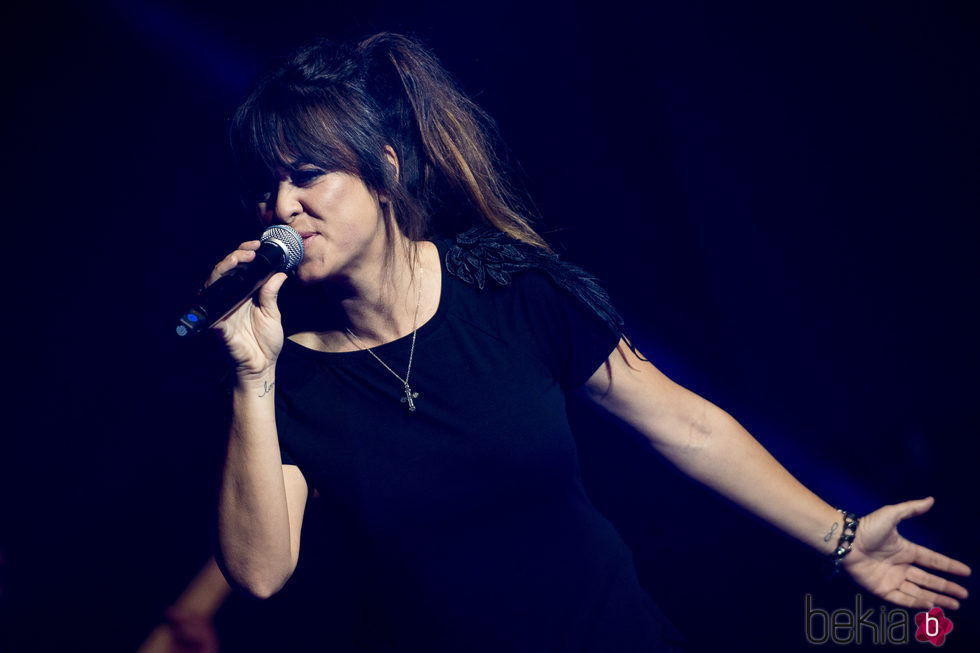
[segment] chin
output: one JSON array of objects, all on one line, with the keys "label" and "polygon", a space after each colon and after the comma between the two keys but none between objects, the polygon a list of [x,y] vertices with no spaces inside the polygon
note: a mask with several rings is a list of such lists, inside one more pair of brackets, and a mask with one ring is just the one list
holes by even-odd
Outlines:
[{"label": "chin", "polygon": [[326,280],[325,278],[317,276],[301,276],[297,275],[296,280],[300,285],[307,286],[313,286]]},{"label": "chin", "polygon": [[324,266],[314,265],[308,265],[301,264],[294,272],[293,276],[296,281],[303,285],[314,285],[328,280],[336,274],[336,270]]},{"label": "chin", "polygon": [[292,278],[301,284],[308,285],[313,284],[323,279],[322,275],[317,274],[316,270],[307,267],[301,264],[300,267],[293,271]]}]

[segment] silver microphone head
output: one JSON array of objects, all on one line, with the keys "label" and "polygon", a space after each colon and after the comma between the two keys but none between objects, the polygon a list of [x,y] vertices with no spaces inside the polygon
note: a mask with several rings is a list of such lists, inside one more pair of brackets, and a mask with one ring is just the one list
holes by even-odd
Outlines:
[{"label": "silver microphone head", "polygon": [[264,243],[269,242],[276,244],[285,254],[283,266],[281,271],[287,271],[292,269],[298,265],[302,259],[304,254],[304,249],[302,239],[296,231],[287,225],[274,225],[267,228],[263,233],[260,241]]}]

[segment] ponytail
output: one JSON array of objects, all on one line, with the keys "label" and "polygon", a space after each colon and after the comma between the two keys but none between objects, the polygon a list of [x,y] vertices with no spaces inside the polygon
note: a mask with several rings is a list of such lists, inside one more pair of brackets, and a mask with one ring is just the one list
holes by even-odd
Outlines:
[{"label": "ponytail", "polygon": [[[496,134],[496,127],[490,116],[462,93],[433,55],[417,42],[399,34],[381,33],[362,41],[358,48],[371,63],[368,76],[369,88],[394,115],[395,120],[404,120],[407,114],[398,107],[407,99],[414,135],[412,146],[420,146],[422,166],[416,197],[429,209],[438,203],[440,191],[448,191],[465,199],[479,221],[521,241],[547,249],[547,244],[531,226],[526,205],[521,202],[503,173],[501,162],[494,151],[490,137]],[[383,67],[389,67],[397,77],[397,89],[384,82],[390,75]],[[405,99],[389,96],[392,91]]]}]

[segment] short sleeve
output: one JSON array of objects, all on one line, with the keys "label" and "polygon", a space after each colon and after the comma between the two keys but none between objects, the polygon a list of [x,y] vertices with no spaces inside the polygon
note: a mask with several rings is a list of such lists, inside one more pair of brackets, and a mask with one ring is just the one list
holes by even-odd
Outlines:
[{"label": "short sleeve", "polygon": [[610,355],[620,341],[621,333],[614,329],[589,306],[559,285],[547,273],[531,269],[515,275],[514,286],[531,329],[530,336],[546,364],[566,391],[577,389],[589,379]]},{"label": "short sleeve", "polygon": [[296,463],[286,449],[280,445],[281,464],[286,465],[296,465],[299,463]]},{"label": "short sleeve", "polygon": [[289,465],[297,465],[287,449],[282,443],[285,435],[287,434],[289,426],[289,414],[284,405],[277,395],[276,402],[276,425],[279,438],[279,443],[280,455],[282,464]]}]

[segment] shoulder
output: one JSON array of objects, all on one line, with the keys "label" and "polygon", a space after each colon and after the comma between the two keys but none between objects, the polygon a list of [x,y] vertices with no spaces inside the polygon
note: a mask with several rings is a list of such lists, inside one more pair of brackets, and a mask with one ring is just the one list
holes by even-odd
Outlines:
[{"label": "shoulder", "polygon": [[500,231],[486,227],[476,227],[458,235],[453,239],[443,241],[445,269],[449,274],[481,290],[489,285],[508,286],[516,273],[532,269],[541,269],[548,264],[557,262],[558,257],[546,249],[514,239]]},{"label": "shoulder", "polygon": [[555,296],[576,304],[603,322],[616,333],[622,333],[623,321],[613,306],[607,293],[596,278],[581,268],[565,261],[549,250],[517,240],[497,230],[486,227],[476,227],[440,244],[447,274],[480,291],[488,288],[514,286],[515,279],[519,280],[514,289],[522,295],[535,296]]},{"label": "shoulder", "polygon": [[605,291],[594,277],[578,267],[563,261],[554,253],[534,245],[517,241],[498,231],[487,229],[473,229],[444,244],[445,271],[466,301],[456,302],[456,314],[467,321],[469,327],[491,335],[541,361],[564,388],[577,388],[591,376],[623,337],[623,323]]}]

